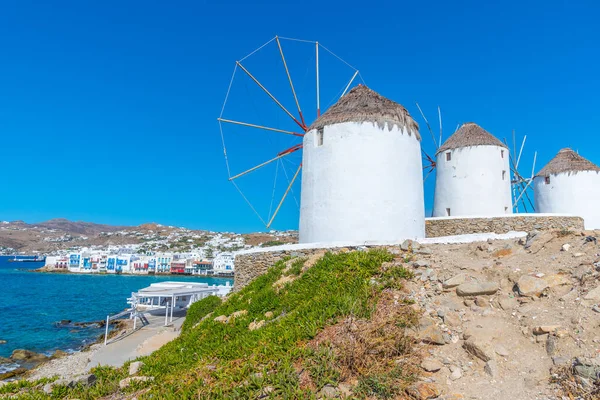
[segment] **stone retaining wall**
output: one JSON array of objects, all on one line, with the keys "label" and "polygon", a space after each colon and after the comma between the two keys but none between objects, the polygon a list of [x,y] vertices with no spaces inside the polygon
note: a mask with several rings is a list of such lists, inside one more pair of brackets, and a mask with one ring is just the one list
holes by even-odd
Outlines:
[{"label": "stone retaining wall", "polygon": [[511,216],[471,218],[449,217],[430,218],[426,219],[426,237],[437,237],[468,234],[479,233],[487,233],[492,232],[500,234],[512,231],[520,231],[529,232],[535,230],[550,230],[554,229],[577,230],[584,230],[584,222],[583,218],[574,216],[554,215],[549,215],[515,214]]},{"label": "stone retaining wall", "polygon": [[[242,254],[235,255],[235,268],[234,291],[239,290],[245,286],[251,281],[257,277],[263,274],[276,263],[283,258],[288,256],[293,257],[307,257],[319,253],[323,253],[328,249],[318,248],[312,248],[308,249],[289,250],[271,251],[265,251]],[[345,247],[349,249],[354,249],[354,247]]]},{"label": "stone retaining wall", "polygon": [[280,251],[268,251],[245,254],[239,254],[235,256],[235,273],[234,286],[233,290],[236,291],[242,288],[255,278],[263,274],[278,261],[287,256],[297,257],[296,256],[306,257],[323,250],[315,249],[306,249],[308,250],[290,251],[286,250]]},{"label": "stone retaining wall", "polygon": [[[516,214],[518,215],[484,218],[463,218],[457,217],[435,218],[426,219],[426,230],[427,238],[436,238],[447,236],[487,233],[505,234],[512,231],[529,232],[536,230],[549,230],[553,229],[580,230],[584,229],[583,219],[579,217],[542,214],[532,215]],[[379,247],[394,244],[390,243],[386,244],[364,243],[360,245],[353,243],[349,245],[313,245],[318,247],[309,247],[312,245],[285,245],[280,248],[264,249],[259,249],[252,251],[243,251],[235,254],[235,270],[234,291],[240,290],[255,278],[265,273],[267,269],[286,256],[295,257],[308,257],[315,254],[324,252],[330,249],[343,247],[351,250],[356,248]],[[444,239],[430,239],[435,242],[444,243]],[[426,242],[429,240],[425,239],[419,242]]]}]

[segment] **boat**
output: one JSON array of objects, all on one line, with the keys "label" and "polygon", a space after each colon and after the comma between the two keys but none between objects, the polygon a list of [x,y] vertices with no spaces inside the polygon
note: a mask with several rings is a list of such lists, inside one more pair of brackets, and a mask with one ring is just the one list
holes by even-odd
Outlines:
[{"label": "boat", "polygon": [[46,258],[45,256],[41,257],[37,256],[35,256],[32,258],[17,258],[16,254],[13,259],[9,259],[8,262],[45,262]]}]

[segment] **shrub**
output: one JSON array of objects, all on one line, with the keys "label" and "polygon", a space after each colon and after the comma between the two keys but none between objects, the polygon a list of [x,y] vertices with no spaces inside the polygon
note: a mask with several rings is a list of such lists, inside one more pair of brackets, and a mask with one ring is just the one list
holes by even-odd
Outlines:
[{"label": "shrub", "polygon": [[182,332],[186,332],[192,327],[196,325],[203,318],[207,315],[215,310],[222,302],[220,298],[216,296],[209,296],[192,304],[188,310],[186,316],[186,318],[182,326]]}]

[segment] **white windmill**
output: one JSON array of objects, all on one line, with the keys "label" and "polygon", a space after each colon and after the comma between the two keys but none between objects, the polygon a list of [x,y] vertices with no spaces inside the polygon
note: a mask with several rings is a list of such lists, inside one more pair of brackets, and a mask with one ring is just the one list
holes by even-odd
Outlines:
[{"label": "white windmill", "polygon": [[537,152],[534,153],[531,176],[527,177],[518,171],[527,136],[523,138],[519,152],[516,151],[515,137],[513,131],[513,150],[511,151],[505,138],[502,143],[480,127],[472,123],[458,124],[452,135],[442,144],[442,120],[440,108],[438,106],[439,135],[437,140],[429,122],[418,103],[417,107],[431,135],[436,151],[436,160],[423,151],[425,176],[424,182],[435,169],[436,171],[435,205],[431,216],[493,215],[535,211],[531,195]]},{"label": "white windmill", "polygon": [[600,229],[600,212],[597,205],[600,200],[600,167],[586,159],[570,148],[562,148],[552,160],[538,172],[534,179],[534,186],[535,203],[539,213],[559,213],[580,216],[584,219],[585,229]]},{"label": "white windmill", "polygon": [[[267,229],[271,228],[276,218],[284,208],[289,207],[285,217],[299,212],[300,206],[298,196],[302,166],[303,140],[311,123],[321,116],[322,109],[326,109],[347,93],[357,78],[364,83],[358,70],[318,42],[276,36],[236,62],[221,112],[218,119],[229,180]],[[292,196],[294,203],[284,201]]]}]

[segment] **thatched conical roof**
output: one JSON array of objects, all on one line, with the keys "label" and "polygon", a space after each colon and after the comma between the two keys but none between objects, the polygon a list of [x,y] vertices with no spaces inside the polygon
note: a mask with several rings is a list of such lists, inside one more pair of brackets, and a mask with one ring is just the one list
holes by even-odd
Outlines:
[{"label": "thatched conical roof", "polygon": [[448,150],[465,147],[478,146],[498,146],[507,148],[507,146],[480,126],[472,122],[464,123],[453,135],[451,135],[437,151],[436,154]]},{"label": "thatched conical roof", "polygon": [[406,129],[410,136],[413,132],[420,141],[419,129],[418,125],[403,106],[382,96],[374,91],[363,85],[358,85],[341,98],[313,123],[307,130],[319,129],[329,125],[346,122],[370,122],[377,123],[381,128],[387,123],[388,129],[395,125]]},{"label": "thatched conical roof", "polygon": [[600,172],[600,168],[590,161],[584,158],[571,149],[569,148],[563,148],[558,153],[536,176],[545,177],[562,173],[575,173],[583,171],[591,171]]}]

